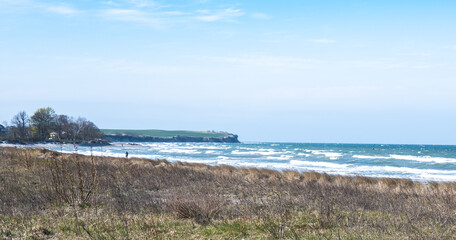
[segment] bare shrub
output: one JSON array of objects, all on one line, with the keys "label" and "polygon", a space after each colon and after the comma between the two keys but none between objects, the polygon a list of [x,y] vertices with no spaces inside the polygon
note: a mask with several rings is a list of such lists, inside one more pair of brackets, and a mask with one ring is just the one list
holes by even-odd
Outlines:
[{"label": "bare shrub", "polygon": [[57,158],[57,154],[55,152],[52,158],[47,160],[46,164],[46,168],[51,177],[46,183],[46,187],[48,191],[53,193],[57,201],[61,201],[69,204],[72,206],[78,206],[82,207],[89,204],[95,192],[97,185],[98,185],[97,172],[92,158],[91,162],[81,161],[79,155],[73,155],[65,159]]},{"label": "bare shrub", "polygon": [[[292,235],[295,231],[293,224],[294,219],[293,214],[296,210],[296,204],[288,192],[275,190],[275,189],[270,189],[262,194],[260,192],[249,204],[252,211],[252,215],[257,217],[255,221],[255,226],[260,230],[266,233],[271,237],[276,239],[285,237],[288,235]],[[264,189],[265,185],[260,187]]]},{"label": "bare shrub", "polygon": [[180,218],[187,219],[193,219],[196,223],[206,225],[211,223],[212,219],[218,216],[224,206],[224,202],[220,199],[214,196],[210,195],[196,197],[196,196],[191,197],[187,196],[175,197],[167,199],[166,204],[169,210],[174,213]]}]

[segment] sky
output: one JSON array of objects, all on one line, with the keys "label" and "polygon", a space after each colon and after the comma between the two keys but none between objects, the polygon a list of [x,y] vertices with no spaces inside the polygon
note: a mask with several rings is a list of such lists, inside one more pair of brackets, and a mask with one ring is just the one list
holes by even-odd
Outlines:
[{"label": "sky", "polygon": [[22,109],[30,115],[39,107],[53,107],[57,113],[84,117],[96,123],[99,128],[189,130],[215,130],[237,133],[241,141],[276,142],[436,144],[456,145],[456,1],[385,0],[381,1],[341,0],[299,0],[277,1],[241,0],[237,1],[193,0],[116,0],[106,1],[84,0],[62,1],[28,0],[0,0],[0,122],[9,121]]}]

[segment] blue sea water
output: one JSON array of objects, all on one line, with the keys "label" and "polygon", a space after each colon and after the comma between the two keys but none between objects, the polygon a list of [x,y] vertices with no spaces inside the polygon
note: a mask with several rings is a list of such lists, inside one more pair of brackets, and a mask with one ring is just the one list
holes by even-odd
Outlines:
[{"label": "blue sea water", "polygon": [[95,147],[91,148],[79,146],[76,151],[71,144],[51,144],[33,145],[39,147],[60,151],[90,155],[125,157],[125,152],[129,152],[129,157],[135,157],[153,159],[166,159],[170,161],[194,162],[215,165],[225,164],[240,167],[247,167],[268,168],[280,170],[291,169],[291,170],[325,172],[329,174],[348,175],[358,175],[374,177],[383,177],[406,178],[421,181],[456,181],[456,146],[418,145],[343,144],[285,143],[241,143],[237,144],[227,143],[115,143],[111,146]]}]

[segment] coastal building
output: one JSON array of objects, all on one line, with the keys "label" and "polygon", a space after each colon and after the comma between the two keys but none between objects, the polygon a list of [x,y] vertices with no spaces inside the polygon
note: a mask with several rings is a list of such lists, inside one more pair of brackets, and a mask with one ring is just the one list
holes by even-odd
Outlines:
[{"label": "coastal building", "polygon": [[52,132],[51,131],[49,140],[56,140],[58,135],[56,132]]},{"label": "coastal building", "polygon": [[4,126],[0,124],[0,136],[3,135],[5,135],[7,131],[7,128]]}]

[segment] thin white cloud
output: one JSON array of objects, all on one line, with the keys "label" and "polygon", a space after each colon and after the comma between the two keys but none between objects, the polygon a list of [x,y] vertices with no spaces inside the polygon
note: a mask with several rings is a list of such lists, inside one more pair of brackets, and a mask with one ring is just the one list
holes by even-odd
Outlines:
[{"label": "thin white cloud", "polygon": [[0,0],[0,6],[17,5],[19,5],[29,3],[29,1],[23,0]]},{"label": "thin white cloud", "polygon": [[205,9],[199,9],[201,10],[196,10],[196,13],[204,14],[208,14],[212,11]]},{"label": "thin white cloud", "polygon": [[157,18],[152,16],[147,12],[141,10],[131,9],[106,9],[101,12],[101,15],[107,19],[112,20],[123,21],[134,22],[147,23],[156,25],[160,24],[160,20]]},{"label": "thin white cloud", "polygon": [[197,12],[203,14],[199,16],[196,16],[196,19],[203,21],[209,22],[222,21],[232,21],[236,18],[237,18],[242,16],[246,14],[239,9],[238,9],[229,8],[214,12],[213,11],[205,10],[198,10]]},{"label": "thin white cloud", "polygon": [[102,4],[112,6],[120,6],[120,4],[116,2],[110,1],[101,1],[103,2],[99,2]]},{"label": "thin white cloud", "polygon": [[166,11],[161,13],[164,15],[169,16],[179,16],[188,15],[188,13],[180,11]]},{"label": "thin white cloud", "polygon": [[216,62],[222,62],[243,65],[255,66],[278,67],[294,67],[292,68],[308,67],[313,64],[320,63],[320,61],[315,59],[307,58],[303,58],[283,56],[276,56],[254,55],[241,55],[243,56],[225,57],[202,57],[204,59]]},{"label": "thin white cloud", "polygon": [[433,56],[433,54],[428,52],[409,52],[411,53],[400,54],[401,56],[405,56],[420,57],[428,57]]},{"label": "thin white cloud", "polygon": [[43,8],[46,10],[46,11],[58,14],[65,15],[72,15],[78,13],[79,11],[71,7],[67,6],[47,6]]},{"label": "thin white cloud", "polygon": [[[101,17],[108,20],[115,21],[120,21],[142,23],[146,23],[158,28],[162,28],[169,24],[173,25],[179,23],[183,24],[194,21],[213,22],[235,22],[237,17],[238,18],[247,14],[243,10],[235,8],[209,8],[201,10],[181,10],[188,5],[162,5],[154,0],[106,0],[99,2],[99,8],[94,8],[81,10],[73,7],[67,4],[46,4],[38,2],[35,0],[0,0],[0,11],[4,10],[13,11],[24,9],[38,9],[43,12],[51,13],[68,16],[75,15],[82,13],[89,15]],[[250,15],[254,18],[267,18],[268,16],[261,13]],[[204,3],[204,0],[199,3]]]},{"label": "thin white cloud", "polygon": [[80,13],[82,11],[75,8],[67,4],[47,4],[32,0],[0,0],[0,11],[4,10],[13,11],[37,11],[57,14],[64,15],[72,15]]},{"label": "thin white cloud", "polygon": [[225,37],[232,37],[238,34],[238,32],[234,31],[224,30],[220,30],[222,31],[217,32],[220,36]]},{"label": "thin white cloud", "polygon": [[157,5],[158,4],[153,1],[147,0],[127,0],[127,2],[135,6],[136,7],[142,8],[145,7],[156,7]]},{"label": "thin white cloud", "polygon": [[335,61],[320,59],[286,56],[279,56],[257,55],[253,54],[251,55],[225,56],[211,56],[199,57],[204,61],[208,61],[214,63],[222,63],[234,66],[247,67],[262,67],[260,68],[268,67],[275,70],[280,69],[284,70],[295,69],[330,69],[334,70],[347,69],[363,69],[380,70],[403,69],[438,69],[450,67],[449,65],[437,64],[430,64],[427,62],[410,62],[398,61],[394,59],[359,60],[343,60]]},{"label": "thin white cloud", "polygon": [[285,87],[281,87],[266,89],[254,93],[255,97],[265,99],[282,99],[287,98],[288,100],[309,99],[319,99],[321,100],[330,98],[331,99],[347,100],[352,99],[357,99],[361,97],[373,96],[371,94],[378,94],[379,91],[383,90],[383,88],[376,86],[368,86],[350,85],[348,86],[340,86],[318,87],[297,87],[291,88]]},{"label": "thin white cloud", "polygon": [[251,13],[251,17],[255,19],[268,19],[272,18],[268,15],[264,13],[253,13],[252,15]]},{"label": "thin white cloud", "polygon": [[337,42],[335,40],[327,39],[314,39],[309,41],[311,41],[311,42],[323,44],[328,44]]},{"label": "thin white cloud", "polygon": [[403,61],[395,59],[372,59],[370,60],[366,59],[362,60],[358,59],[359,60],[349,60],[337,61],[330,63],[334,68],[343,69],[379,69],[383,70],[404,69],[440,69],[444,68],[449,67],[448,64],[435,63],[431,63],[428,61]]}]

